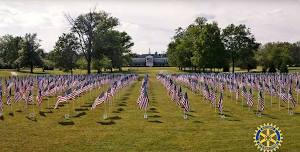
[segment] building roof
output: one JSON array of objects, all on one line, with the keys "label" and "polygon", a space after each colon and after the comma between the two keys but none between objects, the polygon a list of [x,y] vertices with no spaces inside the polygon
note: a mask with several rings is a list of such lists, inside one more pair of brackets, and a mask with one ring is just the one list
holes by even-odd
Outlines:
[{"label": "building roof", "polygon": [[139,54],[141,55],[137,55],[136,58],[146,58],[146,56],[153,56],[153,58],[166,58],[166,54]]}]

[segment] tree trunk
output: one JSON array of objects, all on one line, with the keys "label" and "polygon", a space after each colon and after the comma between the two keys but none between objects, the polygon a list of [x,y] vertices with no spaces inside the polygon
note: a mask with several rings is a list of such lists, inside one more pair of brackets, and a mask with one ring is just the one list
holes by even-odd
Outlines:
[{"label": "tree trunk", "polygon": [[87,61],[87,74],[90,74],[91,72],[91,58],[89,56],[89,59]]},{"label": "tree trunk", "polygon": [[33,73],[33,64],[31,64],[30,69],[30,73]]},{"label": "tree trunk", "polygon": [[234,71],[235,63],[234,57],[232,57],[232,73],[236,72]]}]

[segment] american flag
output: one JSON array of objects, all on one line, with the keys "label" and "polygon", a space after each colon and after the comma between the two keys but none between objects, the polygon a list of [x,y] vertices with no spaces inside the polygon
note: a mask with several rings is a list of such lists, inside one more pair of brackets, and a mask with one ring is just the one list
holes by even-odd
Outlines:
[{"label": "american flag", "polygon": [[260,112],[264,111],[265,106],[264,103],[265,105],[264,100],[262,89],[260,89],[258,95],[258,111]]},{"label": "american flag", "polygon": [[218,105],[218,109],[221,114],[223,114],[223,92],[220,92],[220,95]]},{"label": "american flag", "polygon": [[295,108],[296,104],[296,102],[292,94],[292,91],[291,86],[288,93],[288,99],[292,106],[292,108]]},{"label": "american flag", "polygon": [[106,101],[104,94],[104,92],[102,92],[95,100],[93,104],[91,109],[97,108],[96,107],[96,106],[101,104]]},{"label": "american flag", "polygon": [[250,87],[247,98],[247,105],[251,107],[252,107],[254,103],[253,101],[253,97],[252,93],[253,95],[252,90]]},{"label": "american flag", "polygon": [[247,98],[248,93],[247,95],[247,90],[244,84],[242,87],[242,95],[246,100]]},{"label": "american flag", "polygon": [[279,96],[285,103],[288,102],[288,95],[285,90],[283,86],[280,86]]},{"label": "american flag", "polygon": [[3,106],[2,93],[2,79],[0,79],[0,111],[3,112]]},{"label": "american flag", "polygon": [[148,97],[147,92],[144,88],[138,100],[138,104],[140,109],[146,110],[148,106],[149,101]]},{"label": "american flag", "polygon": [[14,98],[15,102],[19,102],[22,98],[19,88],[19,86],[15,85],[15,91]]},{"label": "american flag", "polygon": [[182,105],[181,104],[182,94],[182,90],[180,86],[178,87],[180,88],[176,90],[175,95],[175,101],[178,106]]},{"label": "american flag", "polygon": [[39,106],[42,104],[43,96],[42,95],[42,91],[40,87],[38,90],[38,94],[36,98],[36,100]]},{"label": "american flag", "polygon": [[190,105],[188,99],[187,93],[185,92],[182,97],[181,100],[181,102],[185,112],[189,112],[190,110]]},{"label": "american flag", "polygon": [[210,92],[207,84],[205,82],[203,89],[203,95],[205,99],[209,100]]},{"label": "american flag", "polygon": [[148,75],[145,75],[143,80],[142,82],[140,95],[137,102],[139,106],[140,109],[142,109],[146,110],[148,106],[149,102],[147,90],[148,88]]},{"label": "american flag", "polygon": [[59,103],[66,102],[70,99],[72,98],[72,90],[70,87],[65,93],[63,96],[59,96],[57,97],[57,101],[54,108],[55,109],[58,107]]},{"label": "american flag", "polygon": [[300,83],[298,79],[297,78],[296,87],[295,91],[298,93],[300,92]]},{"label": "american flag", "polygon": [[236,100],[238,100],[239,96],[239,85],[236,85],[236,91],[235,89],[236,93]]},{"label": "american flag", "polygon": [[212,89],[211,88],[210,94],[210,98],[209,98],[211,102],[212,105],[215,106],[217,105],[215,105],[216,103],[216,95],[214,90]]},{"label": "american flag", "polygon": [[8,88],[9,92],[8,90],[7,97],[7,102],[6,100],[7,105],[11,105],[11,95],[12,93],[11,88]]},{"label": "american flag", "polygon": [[32,103],[33,101],[33,97],[32,90],[29,90],[29,93],[27,99],[27,103]]}]

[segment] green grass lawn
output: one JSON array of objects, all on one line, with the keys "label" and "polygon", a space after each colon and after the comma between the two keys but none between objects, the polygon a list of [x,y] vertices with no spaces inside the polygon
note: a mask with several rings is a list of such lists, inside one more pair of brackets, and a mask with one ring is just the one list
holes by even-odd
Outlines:
[{"label": "green grass lawn", "polygon": [[[41,151],[55,151],[59,152],[64,151],[162,151],[209,151],[216,152],[226,151],[235,152],[246,151],[253,152],[257,151],[253,141],[254,133],[258,126],[267,123],[272,123],[277,125],[281,130],[284,137],[282,145],[278,151],[287,152],[298,152],[300,148],[300,108],[297,107],[295,115],[291,116],[287,114],[286,105],[281,106],[279,111],[278,99],[273,99],[272,109],[269,98],[266,99],[266,110],[263,116],[259,118],[255,115],[254,108],[249,111],[247,107],[243,107],[241,100],[237,102],[229,96],[225,96],[224,101],[224,110],[226,115],[225,119],[221,119],[217,113],[200,95],[194,94],[186,88],[182,88],[188,92],[190,102],[192,110],[189,114],[188,120],[184,120],[182,110],[175,103],[170,100],[166,90],[160,82],[156,79],[155,75],[160,72],[178,73],[177,68],[136,68],[124,68],[125,71],[135,72],[141,75],[147,72],[150,76],[149,81],[149,97],[150,103],[148,111],[148,120],[143,118],[144,112],[139,110],[136,102],[138,97],[142,79],[140,79],[131,85],[122,89],[114,99],[111,105],[99,105],[95,110],[90,110],[89,106],[99,93],[108,88],[107,84],[100,89],[94,90],[63,106],[58,109],[52,109],[52,113],[45,113],[45,116],[39,115],[37,107],[29,106],[28,111],[36,113],[37,121],[33,121],[26,118],[27,114],[24,110],[22,103],[14,104],[13,108],[14,112],[14,116],[8,115],[9,107],[5,106],[4,120],[0,120],[0,152],[11,151],[20,151],[24,152]],[[83,111],[87,114],[78,117],[71,118],[75,125],[61,125],[57,122],[62,121],[65,114],[74,114],[77,110]],[[49,107],[55,103],[55,98],[50,98],[44,101],[42,111],[47,112]],[[104,111],[109,111],[109,115],[114,124],[106,125],[102,125]],[[11,71],[1,70],[0,76],[8,76]],[[51,74],[63,74],[63,72],[56,71],[52,71]],[[16,112],[21,109],[23,112]]]}]

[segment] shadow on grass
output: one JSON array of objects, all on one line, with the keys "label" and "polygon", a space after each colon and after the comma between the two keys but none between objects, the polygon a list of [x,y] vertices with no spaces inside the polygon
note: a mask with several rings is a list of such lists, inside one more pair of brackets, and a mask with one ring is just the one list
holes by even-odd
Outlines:
[{"label": "shadow on grass", "polygon": [[119,100],[123,101],[129,99],[128,97],[123,97]]},{"label": "shadow on grass", "polygon": [[44,111],[39,111],[39,115],[40,115],[44,117],[46,117],[46,115]]},{"label": "shadow on grass", "polygon": [[26,116],[27,119],[32,121],[37,122],[37,121],[36,117],[34,117]]},{"label": "shadow on grass", "polygon": [[23,111],[21,110],[16,110],[16,112],[21,113]]},{"label": "shadow on grass", "polygon": [[152,120],[147,122],[156,123],[164,123],[162,121],[156,120]]},{"label": "shadow on grass", "polygon": [[151,108],[148,110],[158,110],[155,108]]},{"label": "shadow on grass", "polygon": [[91,107],[93,105],[82,105],[79,107]]},{"label": "shadow on grass", "polygon": [[190,114],[185,114],[190,117],[196,117]]},{"label": "shadow on grass", "polygon": [[106,118],[112,120],[116,120],[123,119],[121,117],[117,116],[113,116]]},{"label": "shadow on grass", "polygon": [[112,125],[116,123],[112,120],[109,120],[107,119],[102,121],[96,122],[102,125]]},{"label": "shadow on grass", "polygon": [[[233,116],[229,114],[222,114],[226,117],[232,118],[231,117]],[[219,113],[219,115],[220,115],[220,114]]]},{"label": "shadow on grass", "polygon": [[71,117],[73,117],[77,118],[85,115],[86,115],[86,112],[78,112],[76,113]]},{"label": "shadow on grass", "polygon": [[122,96],[127,97],[131,95],[131,93],[126,92],[128,93],[126,93]]},{"label": "shadow on grass", "polygon": [[59,124],[64,126],[69,125],[74,125],[75,124],[72,120],[68,119],[64,119],[64,120],[58,122]]},{"label": "shadow on grass", "polygon": [[160,112],[153,110],[151,110],[147,112],[151,113],[158,113]]},{"label": "shadow on grass", "polygon": [[120,103],[120,104],[117,105],[121,106],[128,106],[126,104]]},{"label": "shadow on grass", "polygon": [[123,111],[125,110],[122,108],[119,108],[116,110],[120,112]]},{"label": "shadow on grass", "polygon": [[13,112],[9,112],[9,116],[12,116],[13,118],[14,114]]},{"label": "shadow on grass", "polygon": [[200,120],[196,120],[192,122],[197,123],[204,123],[200,121],[198,121]]},{"label": "shadow on grass", "polygon": [[156,115],[152,115],[154,116],[147,116],[149,117],[156,118],[160,118],[162,116]]},{"label": "shadow on grass", "polygon": [[4,120],[4,116],[2,114],[0,117],[0,120]]},{"label": "shadow on grass", "polygon": [[88,108],[75,108],[75,111],[88,111]]},{"label": "shadow on grass", "polygon": [[226,119],[225,117],[225,120],[230,121],[240,121],[242,120],[234,119]]}]

